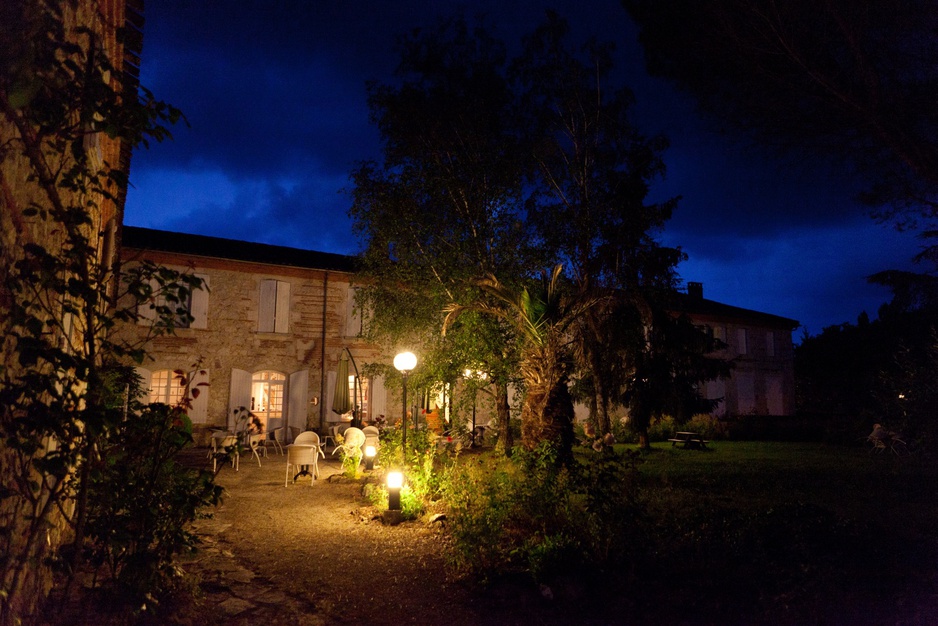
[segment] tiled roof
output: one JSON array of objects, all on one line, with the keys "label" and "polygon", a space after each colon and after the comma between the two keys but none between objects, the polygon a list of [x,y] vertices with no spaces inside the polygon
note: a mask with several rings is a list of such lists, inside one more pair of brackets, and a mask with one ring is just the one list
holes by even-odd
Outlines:
[{"label": "tiled roof", "polygon": [[195,235],[130,226],[123,226],[122,247],[140,250],[148,250],[258,263],[353,273],[357,270],[358,258],[345,255],[199,235]]},{"label": "tiled roof", "polygon": [[690,315],[713,316],[711,317],[727,320],[732,320],[772,327],[793,329],[801,325],[798,321],[780,316],[725,304],[697,296],[678,292],[674,294],[672,310]]}]

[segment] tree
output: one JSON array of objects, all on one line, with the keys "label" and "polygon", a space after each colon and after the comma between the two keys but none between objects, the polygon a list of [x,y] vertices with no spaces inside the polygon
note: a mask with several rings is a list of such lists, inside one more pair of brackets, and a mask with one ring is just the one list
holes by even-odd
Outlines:
[{"label": "tree", "polygon": [[[105,30],[117,26],[96,24],[99,7],[57,2],[4,3],[0,21],[0,179],[4,244],[0,295],[3,362],[0,371],[0,528],[0,623],[7,624],[31,616],[49,588],[51,559],[61,557],[60,564],[75,570],[83,552],[95,460],[124,419],[125,388],[115,374],[129,361],[143,359],[143,346],[125,344],[114,335],[115,323],[137,318],[137,304],[154,306],[161,322],[152,326],[155,333],[171,331],[178,305],[199,283],[198,279],[145,264],[127,276],[123,287],[132,302],[128,308],[115,308],[120,296],[115,274],[115,229],[125,191],[130,147],[169,136],[167,126],[179,119],[179,111],[156,100],[107,53],[123,55],[123,48],[111,49]],[[72,547],[66,555],[56,553],[62,542]]]},{"label": "tree", "polygon": [[588,41],[578,57],[566,47],[567,24],[553,13],[526,40],[523,54],[512,67],[521,89],[521,110],[525,112],[526,133],[531,137],[535,166],[532,173],[536,202],[531,203],[530,218],[550,258],[564,263],[577,290],[583,294],[593,293],[599,303],[585,310],[577,322],[574,338],[579,365],[574,376],[582,396],[589,402],[598,433],[611,432],[610,411],[618,405],[622,389],[631,378],[627,352],[635,349],[645,321],[640,314],[650,289],[672,289],[675,285],[675,266],[684,256],[679,250],[663,247],[655,240],[677,203],[675,198],[662,203],[645,203],[651,182],[665,172],[661,154],[668,144],[664,136],[644,137],[629,119],[634,97],[628,89],[606,90],[613,65],[610,46]]},{"label": "tree", "polygon": [[479,285],[495,302],[484,300],[466,306],[454,304],[449,305],[444,331],[465,311],[474,310],[500,319],[511,325],[520,339],[521,347],[520,369],[525,391],[521,414],[522,445],[530,451],[545,442],[556,450],[558,462],[565,464],[572,461],[574,406],[569,390],[571,325],[598,301],[591,295],[565,292],[562,283],[562,265],[556,265],[549,276],[545,271],[535,287],[517,289],[501,283],[494,275],[481,279]]},{"label": "tree", "polygon": [[720,342],[696,326],[685,316],[674,316],[669,305],[670,293],[659,294],[660,301],[651,303],[646,315],[645,330],[639,345],[629,352],[632,378],[623,388],[622,401],[628,408],[630,426],[639,436],[640,448],[649,449],[648,427],[655,420],[669,414],[679,423],[685,422],[697,414],[710,412],[720,400],[709,400],[701,396],[699,385],[705,381],[729,377],[732,363],[711,355],[721,347]]},{"label": "tree", "polygon": [[938,107],[926,105],[938,91],[938,6],[934,0],[898,0],[862,3],[845,0],[758,0],[679,1],[623,0],[623,4],[638,24],[650,73],[670,78],[696,98],[706,112],[764,142],[809,157],[830,157],[853,166],[868,189],[864,198],[879,210],[878,216],[905,222],[938,217]]},{"label": "tree", "polygon": [[505,59],[504,47],[479,27],[473,29],[456,19],[431,32],[418,32],[402,40],[398,85],[370,85],[369,106],[384,143],[382,164],[363,163],[355,170],[352,213],[356,231],[365,242],[363,304],[371,313],[369,334],[394,350],[405,345],[420,353],[420,370],[413,376],[417,382],[454,381],[466,367],[482,362],[498,390],[500,433],[508,433],[507,386],[512,377],[514,350],[509,332],[492,319],[466,317],[444,340],[439,334],[447,303],[475,301],[481,292],[471,279],[490,273],[512,276],[523,276],[531,250],[522,213],[522,181],[519,143],[511,117],[512,94],[501,70]]}]

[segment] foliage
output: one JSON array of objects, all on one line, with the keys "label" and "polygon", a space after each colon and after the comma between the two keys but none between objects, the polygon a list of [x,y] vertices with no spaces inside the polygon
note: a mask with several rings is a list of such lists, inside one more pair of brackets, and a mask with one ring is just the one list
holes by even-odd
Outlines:
[{"label": "foliage", "polygon": [[623,390],[623,401],[629,409],[630,428],[637,432],[642,446],[648,448],[648,428],[655,421],[669,414],[679,423],[689,420],[693,415],[710,411],[719,400],[709,400],[701,396],[700,382],[729,376],[732,364],[711,354],[720,346],[719,341],[696,326],[685,316],[675,317],[659,302],[650,306],[643,347],[632,352],[633,368],[632,378]]},{"label": "foliage", "polygon": [[[523,52],[507,63],[505,47],[480,26],[471,29],[462,19],[445,22],[436,30],[404,38],[398,85],[373,85],[370,94],[371,112],[385,142],[383,164],[364,163],[356,171],[352,216],[366,246],[365,263],[370,281],[363,290],[363,304],[373,311],[372,337],[395,349],[404,345],[421,352],[422,364],[412,376],[422,386],[438,381],[452,383],[463,369],[483,362],[495,389],[499,425],[508,422],[507,384],[514,383],[526,394],[521,414],[523,444],[530,449],[545,439],[559,447],[561,462],[569,462],[572,412],[568,384],[573,379],[578,395],[589,400],[605,433],[611,428],[609,411],[626,403],[620,390],[634,379],[638,354],[645,350],[644,328],[650,324],[648,293],[674,288],[674,267],[683,255],[655,240],[676,202],[645,203],[650,185],[663,171],[664,138],[643,136],[628,118],[633,96],[626,90],[605,90],[612,66],[609,47],[593,44],[571,53],[564,22],[551,13],[545,23],[524,40]],[[545,266],[568,269],[567,284],[560,290],[559,269],[538,286],[533,279]],[[671,378],[657,382],[660,387],[673,383]],[[500,427],[500,437],[512,430]]]},{"label": "foliage", "polygon": [[832,157],[836,163],[845,163],[867,187],[866,200],[881,208],[881,217],[896,217],[899,222],[932,221],[938,199],[938,114],[934,107],[920,107],[922,95],[938,92],[938,45],[934,36],[938,21],[934,1],[885,1],[859,6],[849,0],[833,0],[822,5],[806,1],[730,0],[702,3],[691,0],[663,3],[645,0],[625,0],[624,5],[638,24],[650,72],[673,80],[692,94],[708,113],[758,139],[764,146],[774,146],[802,157]]},{"label": "foliage", "polygon": [[[184,468],[176,459],[178,452],[192,445],[192,426],[184,407],[159,404],[140,405],[134,401],[126,418],[115,429],[95,459],[89,498],[87,560],[94,567],[106,566],[112,579],[138,601],[148,595],[157,595],[166,588],[173,572],[171,565],[175,555],[195,547],[197,539],[187,528],[188,523],[199,516],[201,509],[218,504],[222,488],[214,484],[211,472]],[[189,392],[189,381],[184,381],[185,389]]]},{"label": "foliage", "polygon": [[464,311],[477,311],[504,321],[514,329],[521,347],[520,369],[525,392],[521,413],[522,443],[529,451],[544,442],[556,450],[558,463],[570,462],[573,439],[573,403],[568,387],[570,356],[568,344],[570,328],[581,315],[599,300],[591,294],[568,293],[562,282],[562,266],[556,265],[550,274],[543,271],[540,282],[517,289],[503,283],[491,275],[477,281],[488,297],[467,305],[452,304],[447,307],[448,314],[443,326],[443,333]]},{"label": "foliage", "polygon": [[[66,565],[73,571],[80,565],[92,507],[98,459],[122,433],[125,418],[123,387],[114,384],[118,364],[144,359],[143,344],[127,344],[114,334],[116,323],[137,321],[141,310],[153,312],[152,336],[171,331],[191,290],[202,286],[198,278],[144,263],[127,272],[120,286],[114,277],[116,262],[102,216],[107,208],[117,216],[126,190],[126,172],[119,163],[100,160],[95,146],[116,145],[119,151],[169,137],[167,126],[180,119],[179,111],[159,101],[107,58],[98,30],[65,24],[75,7],[68,2],[5,3],[0,24],[3,45],[0,54],[0,110],[7,139],[0,150],[5,176],[20,166],[28,168],[20,180],[4,180],[5,190],[12,186],[29,196],[28,206],[15,206],[21,197],[4,196],[4,210],[19,215],[28,232],[45,236],[16,238],[15,247],[3,250],[5,263],[0,272],[4,366],[0,374],[0,432],[5,446],[0,450],[0,572],[3,593],[0,597],[0,622],[9,623],[30,612],[49,572],[47,558],[69,534],[73,538]],[[174,540],[161,538],[161,555]]]},{"label": "foliage", "polygon": [[826,415],[830,438],[842,441],[852,441],[870,431],[876,422],[903,434],[903,438],[918,448],[926,447],[938,438],[933,417],[938,406],[938,389],[934,382],[938,366],[938,322],[934,307],[910,308],[902,298],[895,297],[891,303],[880,308],[879,317],[872,321],[863,314],[856,324],[843,324],[826,328],[817,336],[805,336],[795,350],[795,369],[799,410],[810,415]]},{"label": "foliage", "polygon": [[[462,20],[451,20],[434,29],[402,37],[396,84],[370,85],[368,106],[384,141],[383,163],[362,163],[353,174],[355,186],[351,211],[355,229],[364,242],[362,306],[372,312],[367,334],[393,353],[405,347],[420,356],[419,366],[409,378],[416,389],[441,382],[453,384],[470,363],[485,363],[491,381],[504,389],[511,380],[514,355],[511,335],[491,319],[466,317],[445,339],[439,334],[445,304],[475,299],[479,292],[470,279],[491,272],[512,276],[524,275],[532,252],[523,218],[521,153],[510,118],[512,102],[508,84],[500,68],[504,63],[505,47],[480,28],[471,28]],[[389,382],[399,376],[395,370],[385,370]]]},{"label": "foliage", "polygon": [[[559,597],[569,588],[581,584],[579,595],[566,596],[587,622],[591,605],[603,606],[602,616],[628,614],[641,622],[694,623],[703,611],[721,623],[763,623],[772,621],[835,623],[847,616],[851,622],[888,621],[900,614],[910,622],[933,606],[934,580],[929,575],[937,551],[932,530],[938,513],[934,467],[870,457],[864,448],[812,444],[716,442],[710,454],[674,449],[668,444],[655,444],[653,454],[641,454],[633,447],[579,454],[581,472],[566,474],[568,493],[554,492],[548,485],[561,483],[552,462],[513,462],[487,457],[463,457],[446,484],[447,502],[452,502],[447,524],[453,535],[453,565],[489,580],[521,569],[539,574],[536,580],[552,588]],[[563,530],[556,524],[572,511],[571,526]],[[548,501],[531,505],[528,494]],[[531,520],[531,509],[549,521]]]},{"label": "foliage", "polygon": [[549,581],[562,572],[579,571],[585,566],[600,567],[622,557],[632,535],[624,530],[636,522],[637,510],[634,505],[635,486],[629,477],[633,474],[635,457],[619,455],[608,448],[598,455],[591,455],[583,468],[565,467],[557,463],[555,450],[545,444],[532,451],[526,451],[509,460],[481,456],[469,463],[456,464],[448,473],[443,487],[444,499],[448,508],[448,528],[453,540],[452,563],[459,570],[486,577],[521,567],[539,582]]},{"label": "foliage", "polygon": [[[436,434],[426,429],[408,432],[408,440],[406,456],[401,447],[401,429],[391,429],[383,432],[378,457],[378,465],[385,468],[400,471],[405,475],[405,483],[401,492],[402,513],[405,519],[414,519],[423,515],[430,504],[439,498],[444,466],[448,463],[448,459],[438,453]],[[380,506],[385,506],[387,502],[387,490],[383,487],[371,499]]]}]

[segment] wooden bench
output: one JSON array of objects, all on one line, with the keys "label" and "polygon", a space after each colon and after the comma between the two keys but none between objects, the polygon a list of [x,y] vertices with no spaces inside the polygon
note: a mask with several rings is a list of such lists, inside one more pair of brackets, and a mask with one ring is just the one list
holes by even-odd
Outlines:
[{"label": "wooden bench", "polygon": [[675,437],[667,439],[672,443],[672,447],[681,444],[683,448],[705,449],[710,440],[705,440],[700,433],[683,431],[675,432]]}]

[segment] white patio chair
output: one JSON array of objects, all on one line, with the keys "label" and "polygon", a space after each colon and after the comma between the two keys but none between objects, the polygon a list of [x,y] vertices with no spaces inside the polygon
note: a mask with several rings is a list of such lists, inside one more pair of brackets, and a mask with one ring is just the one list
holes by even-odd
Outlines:
[{"label": "white patio chair", "polygon": [[212,452],[213,472],[217,472],[217,464],[219,460],[230,460],[235,471],[239,471],[239,465],[240,457],[238,449],[238,440],[237,436],[223,431],[216,431],[212,437]]},{"label": "white patio chair", "polygon": [[315,431],[304,431],[297,436],[292,445],[312,445],[316,447],[318,454],[324,458],[324,454],[319,436]]},{"label": "white patio chair", "polygon": [[333,456],[337,450],[341,450],[344,457],[356,457],[360,463],[363,453],[363,448],[366,438],[365,433],[360,429],[354,427],[350,427],[343,433],[344,439],[343,444],[337,446],[332,452]]},{"label": "white patio chair", "polygon": [[[293,444],[287,445],[286,450],[287,463],[286,464],[285,487],[289,485],[290,474],[292,468],[297,472],[294,476],[294,482],[300,474],[305,472],[310,474],[311,484],[319,477],[318,458],[320,451],[318,445],[312,444]],[[312,467],[312,471],[310,472],[304,468]]]},{"label": "white patio chair", "polygon": [[283,455],[283,447],[280,440],[284,433],[284,427],[280,427],[270,430],[267,437],[262,441],[265,449],[265,457],[266,455],[266,447],[272,446],[278,451],[280,455]]},{"label": "white patio chair", "polygon": [[252,433],[254,434],[249,434],[246,442],[248,448],[253,456],[257,459],[259,467],[261,466],[260,456],[259,452],[263,451],[265,458],[267,454],[267,450],[263,443],[265,435],[258,433]]}]

